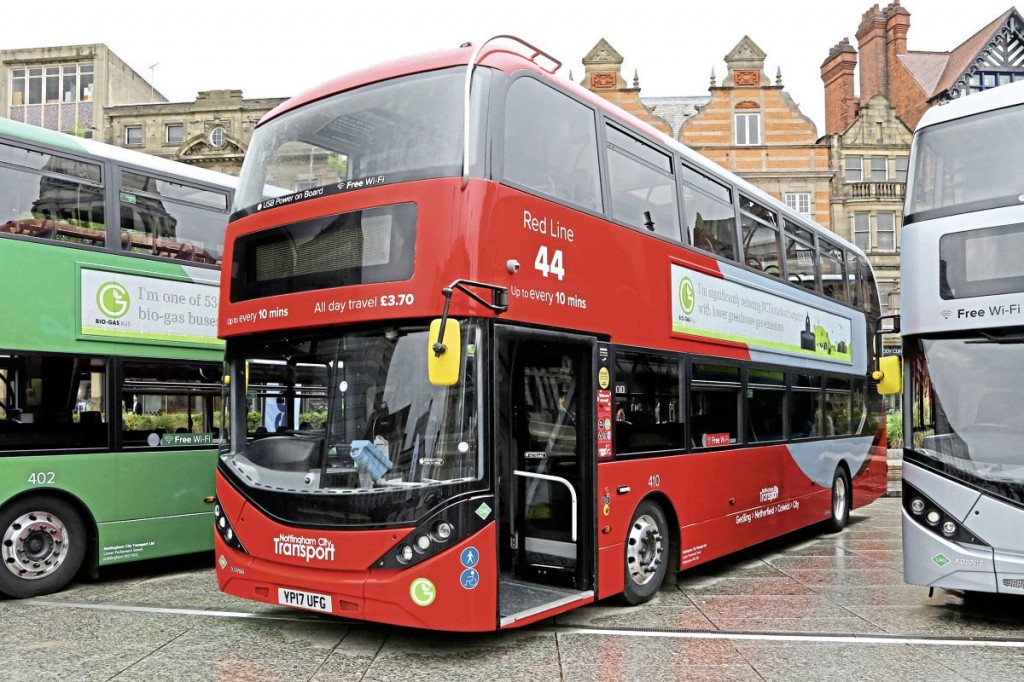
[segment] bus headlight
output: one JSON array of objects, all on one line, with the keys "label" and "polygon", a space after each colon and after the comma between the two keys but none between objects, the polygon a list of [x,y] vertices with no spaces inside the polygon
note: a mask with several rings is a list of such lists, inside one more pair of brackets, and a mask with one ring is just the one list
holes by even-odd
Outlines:
[{"label": "bus headlight", "polygon": [[936,526],[941,519],[941,515],[939,511],[933,509],[928,511],[926,515],[925,519],[928,524],[932,526]]},{"label": "bus headlight", "polygon": [[407,563],[411,561],[413,557],[413,550],[411,546],[407,544],[403,544],[398,547],[397,552],[397,556],[399,560],[404,563]]},{"label": "bus headlight", "polygon": [[916,515],[920,515],[924,510],[926,505],[923,499],[919,498],[914,498],[911,502],[910,507],[912,512]]},{"label": "bus headlight", "polygon": [[441,521],[435,526],[434,533],[438,540],[445,541],[450,538],[453,530],[451,524],[445,521]]},{"label": "bus headlight", "polygon": [[415,540],[416,545],[419,550],[425,552],[430,548],[431,541],[428,535],[422,534],[417,536]]},{"label": "bus headlight", "polygon": [[220,537],[230,548],[243,553],[247,553],[247,551],[238,538],[226,516],[222,507],[218,503],[214,505],[215,530]]},{"label": "bus headlight", "polygon": [[952,521],[946,521],[942,526],[942,531],[945,536],[949,537],[953,536],[956,532],[956,524]]}]

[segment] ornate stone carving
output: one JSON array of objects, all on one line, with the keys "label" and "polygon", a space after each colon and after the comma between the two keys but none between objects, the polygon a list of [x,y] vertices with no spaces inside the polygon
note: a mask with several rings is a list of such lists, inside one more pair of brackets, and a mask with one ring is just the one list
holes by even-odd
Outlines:
[{"label": "ornate stone carving", "polygon": [[738,70],[733,72],[733,79],[735,86],[758,87],[760,84],[759,72],[756,70]]},{"label": "ornate stone carving", "polygon": [[616,84],[616,74],[604,72],[605,73],[591,73],[591,87],[595,89],[614,89]]}]

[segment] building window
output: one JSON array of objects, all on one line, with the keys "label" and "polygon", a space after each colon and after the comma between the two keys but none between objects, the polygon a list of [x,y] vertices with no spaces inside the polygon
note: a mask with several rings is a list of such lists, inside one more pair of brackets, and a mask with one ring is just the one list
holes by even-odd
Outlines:
[{"label": "building window", "polygon": [[225,143],[225,131],[223,127],[217,126],[211,130],[209,137],[210,145],[216,149],[219,149],[223,147]]},{"label": "building window", "polygon": [[885,182],[888,180],[887,167],[887,157],[873,156],[870,160],[870,178],[872,182]]},{"label": "building window", "polygon": [[865,212],[855,212],[853,215],[853,228],[854,242],[861,250],[866,252],[871,249],[871,239],[869,217],[869,213]]},{"label": "building window", "polygon": [[810,193],[806,192],[801,192],[797,193],[785,193],[785,204],[795,211],[804,215],[811,215],[811,208]]},{"label": "building window", "polygon": [[890,310],[891,294],[897,287],[897,283],[889,281],[879,281],[877,285],[878,287],[880,301],[880,305],[882,314],[889,314]]},{"label": "building window", "polygon": [[143,145],[142,125],[132,125],[130,126],[125,126],[124,131],[124,143],[127,145]]},{"label": "building window", "polygon": [[70,103],[81,101],[90,101],[92,97],[94,64],[69,64],[29,68],[17,68],[11,70],[11,106],[21,106],[27,104],[55,103],[59,102]]},{"label": "building window", "polygon": [[184,141],[184,124],[180,123],[174,123],[165,125],[165,141],[170,144],[179,144]]},{"label": "building window", "polygon": [[862,182],[863,178],[863,157],[859,156],[846,156],[844,160],[844,179],[846,183]]},{"label": "building window", "polygon": [[1020,80],[1024,80],[1024,73],[994,71],[996,72],[978,72],[971,76],[968,87],[968,94],[978,92]]},{"label": "building window", "polygon": [[895,168],[894,181],[901,183],[906,183],[908,171],[909,157],[897,157],[895,160]]},{"label": "building window", "polygon": [[761,144],[760,135],[760,113],[741,113],[735,115],[735,144],[742,146],[757,145]]},{"label": "building window", "polygon": [[877,241],[878,249],[884,251],[895,251],[896,247],[895,230],[895,216],[894,212],[879,212],[876,217],[876,223]]}]

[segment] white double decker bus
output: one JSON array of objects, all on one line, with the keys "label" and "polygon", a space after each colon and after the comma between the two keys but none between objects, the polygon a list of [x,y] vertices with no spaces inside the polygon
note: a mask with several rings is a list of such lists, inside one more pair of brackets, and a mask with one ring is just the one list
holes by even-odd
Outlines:
[{"label": "white double decker bus", "polygon": [[902,328],[905,363],[903,522],[905,582],[956,590],[1024,594],[1024,443],[1024,120],[1024,82],[979,93],[926,112],[914,136],[902,240]]}]

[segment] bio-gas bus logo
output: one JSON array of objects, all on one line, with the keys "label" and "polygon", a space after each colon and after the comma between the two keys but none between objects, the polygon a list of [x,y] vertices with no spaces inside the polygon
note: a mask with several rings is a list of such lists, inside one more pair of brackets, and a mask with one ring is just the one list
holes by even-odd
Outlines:
[{"label": "bio-gas bus logo", "polygon": [[114,281],[110,281],[103,284],[99,289],[97,295],[97,304],[101,313],[107,317],[113,319],[118,319],[124,316],[128,312],[130,305],[130,297],[127,289],[119,283]]},{"label": "bio-gas bus logo", "polygon": [[695,289],[693,284],[689,277],[684,276],[681,281],[679,292],[679,299],[683,313],[687,315],[692,314],[695,306]]}]

